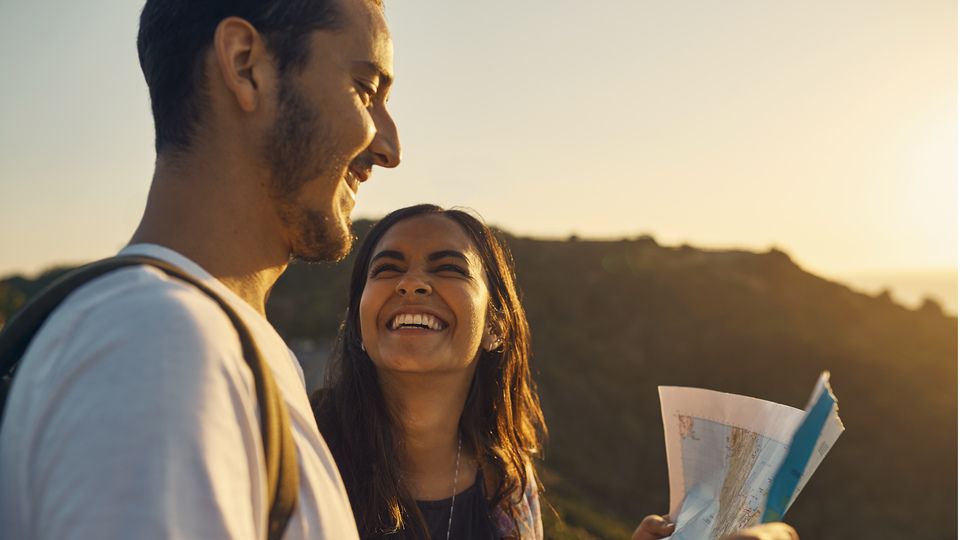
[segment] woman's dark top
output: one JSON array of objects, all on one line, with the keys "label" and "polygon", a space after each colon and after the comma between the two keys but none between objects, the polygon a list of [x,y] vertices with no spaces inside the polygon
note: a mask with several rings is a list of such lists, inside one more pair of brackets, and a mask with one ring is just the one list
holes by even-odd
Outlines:
[{"label": "woman's dark top", "polygon": [[[496,532],[495,524],[490,516],[486,499],[483,492],[483,484],[482,475],[478,472],[475,483],[470,487],[462,492],[457,494],[453,511],[452,525],[450,529],[450,539],[465,540],[498,540],[502,537]],[[450,517],[451,497],[443,500],[433,501],[416,501],[432,540],[446,540]]]}]

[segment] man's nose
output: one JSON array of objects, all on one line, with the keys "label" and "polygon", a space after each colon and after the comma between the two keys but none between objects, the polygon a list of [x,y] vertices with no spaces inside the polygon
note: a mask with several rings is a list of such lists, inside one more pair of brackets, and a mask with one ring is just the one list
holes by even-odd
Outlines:
[{"label": "man's nose", "polygon": [[409,293],[420,295],[428,295],[432,293],[432,288],[429,282],[417,276],[410,276],[406,276],[397,283],[396,292],[401,296],[405,296]]},{"label": "man's nose", "polygon": [[387,111],[383,110],[375,120],[377,132],[373,140],[370,145],[369,150],[373,156],[373,160],[376,165],[387,168],[393,168],[399,165],[401,160],[401,150],[397,128],[396,124]]}]

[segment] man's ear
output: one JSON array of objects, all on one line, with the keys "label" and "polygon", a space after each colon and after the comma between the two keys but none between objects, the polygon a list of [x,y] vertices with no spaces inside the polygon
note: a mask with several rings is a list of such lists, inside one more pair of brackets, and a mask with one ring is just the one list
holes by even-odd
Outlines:
[{"label": "man's ear", "polygon": [[238,17],[228,17],[221,21],[216,28],[213,45],[220,74],[226,88],[233,94],[240,109],[245,112],[254,112],[263,96],[265,78],[272,75],[273,66],[260,33],[247,21]]}]

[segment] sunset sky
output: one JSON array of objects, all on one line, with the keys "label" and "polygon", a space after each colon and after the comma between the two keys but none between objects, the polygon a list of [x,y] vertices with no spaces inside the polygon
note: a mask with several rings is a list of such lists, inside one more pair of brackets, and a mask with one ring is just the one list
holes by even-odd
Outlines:
[{"label": "sunset sky", "polygon": [[[395,44],[396,81],[391,101],[404,149],[404,162],[397,170],[379,171],[362,187],[355,217],[374,217],[406,204],[425,202],[473,207],[492,223],[518,234],[551,237],[620,237],[651,233],[662,243],[764,250],[777,245],[809,270],[828,276],[957,267],[957,3],[944,0],[842,1],[717,0],[518,1],[385,0]],[[112,254],[128,240],[142,212],[153,166],[153,133],[146,87],[137,62],[135,39],[141,0],[92,0],[87,2],[6,0],[0,3],[0,194],[0,275],[36,271],[58,262],[79,262]]]}]

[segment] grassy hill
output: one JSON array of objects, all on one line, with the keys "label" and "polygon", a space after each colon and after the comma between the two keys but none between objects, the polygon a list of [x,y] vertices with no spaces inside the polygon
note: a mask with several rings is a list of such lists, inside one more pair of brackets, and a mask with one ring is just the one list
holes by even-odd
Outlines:
[{"label": "grassy hill", "polygon": [[[687,246],[663,247],[649,237],[612,241],[549,241],[505,236],[516,260],[518,277],[533,329],[534,368],[551,434],[543,467],[548,499],[557,511],[546,516],[549,538],[624,538],[644,514],[667,511],[668,495],[665,453],[656,387],[661,384],[706,387],[803,407],[820,371],[830,369],[846,430],[786,517],[807,538],[955,538],[957,530],[957,318],[944,316],[933,302],[915,311],[893,303],[888,296],[869,297],[803,271],[783,252],[707,251]],[[273,291],[268,306],[269,317],[287,339],[297,343],[329,343],[335,333],[346,299],[349,262],[339,265],[292,265]],[[45,275],[38,280],[10,279],[0,281],[0,318],[50,278]],[[322,349],[303,358],[309,374],[324,357]],[[360,221],[355,228],[362,235],[372,224]]]}]

